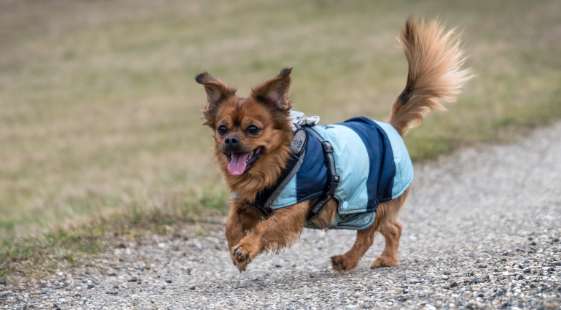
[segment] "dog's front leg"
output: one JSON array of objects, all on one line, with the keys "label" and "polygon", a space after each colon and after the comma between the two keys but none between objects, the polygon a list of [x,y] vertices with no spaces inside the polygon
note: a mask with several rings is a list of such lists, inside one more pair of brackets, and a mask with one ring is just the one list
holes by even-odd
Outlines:
[{"label": "dog's front leg", "polygon": [[260,219],[260,215],[257,210],[255,210],[243,204],[234,201],[229,204],[229,211],[225,227],[225,236],[228,243],[228,248],[231,254],[232,252],[232,248],[239,243],[239,242],[247,233],[251,229],[255,228]]},{"label": "dog's front leg", "polygon": [[263,251],[270,250],[277,250],[287,246],[297,239],[303,229],[310,207],[308,202],[304,202],[289,207],[276,210],[270,217],[265,220],[258,223],[254,230],[244,237],[241,240],[233,249],[231,253],[234,263],[240,271],[244,271],[249,263],[259,254]]}]

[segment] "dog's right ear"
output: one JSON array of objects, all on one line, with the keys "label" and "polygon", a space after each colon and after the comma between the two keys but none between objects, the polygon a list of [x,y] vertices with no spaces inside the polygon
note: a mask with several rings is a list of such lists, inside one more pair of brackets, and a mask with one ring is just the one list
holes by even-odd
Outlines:
[{"label": "dog's right ear", "polygon": [[207,95],[207,99],[208,103],[203,110],[203,115],[205,119],[205,125],[213,126],[214,121],[214,117],[218,107],[220,103],[229,97],[235,94],[236,89],[232,88],[228,86],[223,82],[215,78],[208,73],[204,72],[197,75],[195,79],[198,83],[204,86]]}]

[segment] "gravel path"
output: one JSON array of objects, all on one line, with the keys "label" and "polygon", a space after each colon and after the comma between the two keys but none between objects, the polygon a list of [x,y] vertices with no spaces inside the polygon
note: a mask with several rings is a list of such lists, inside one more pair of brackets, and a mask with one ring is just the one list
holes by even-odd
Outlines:
[{"label": "gravel path", "polygon": [[347,249],[354,241],[354,233],[345,231],[306,231],[295,246],[279,255],[262,255],[250,265],[247,272],[240,274],[230,263],[221,230],[217,230],[204,237],[174,236],[152,236],[140,244],[130,244],[103,255],[87,265],[59,273],[24,289],[0,284],[0,308],[59,308],[63,309],[136,308],[142,309],[245,308],[424,308],[429,309],[458,306],[468,308],[534,308],[561,309],[561,122],[551,127],[538,130],[517,144],[469,149],[416,168],[417,177],[412,196],[401,217],[405,226],[401,249],[402,265],[397,268],[370,270],[369,265],[384,243],[380,235],[357,269],[349,273],[337,274],[330,270],[329,257]]}]

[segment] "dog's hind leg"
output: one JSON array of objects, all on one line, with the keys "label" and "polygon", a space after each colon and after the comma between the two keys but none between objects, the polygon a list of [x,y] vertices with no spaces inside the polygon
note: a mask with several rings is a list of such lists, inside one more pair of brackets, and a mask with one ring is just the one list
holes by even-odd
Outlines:
[{"label": "dog's hind leg", "polygon": [[335,271],[347,271],[355,268],[362,257],[371,246],[373,244],[375,231],[379,231],[385,238],[385,248],[381,256],[376,259],[370,268],[389,266],[396,266],[398,263],[397,252],[398,254],[399,240],[401,235],[402,225],[397,222],[397,217],[400,209],[406,201],[409,191],[409,190],[396,199],[380,204],[377,210],[375,223],[366,229],[357,231],[357,237],[351,249],[344,254],[331,257],[332,266]]},{"label": "dog's hind leg", "polygon": [[397,198],[381,205],[379,207],[377,211],[376,228],[384,237],[385,241],[385,247],[381,255],[375,259],[370,268],[388,267],[397,266],[399,263],[398,252],[400,239],[402,230],[402,226],[398,221],[398,215],[399,211],[404,204],[410,191],[408,190],[403,194]]},{"label": "dog's hind leg", "polygon": [[356,239],[351,249],[342,255],[332,256],[331,259],[333,269],[337,271],[347,271],[352,269],[356,267],[359,261],[366,252],[371,246],[374,240],[374,236],[376,229],[374,224],[369,227],[365,229],[357,231]]}]

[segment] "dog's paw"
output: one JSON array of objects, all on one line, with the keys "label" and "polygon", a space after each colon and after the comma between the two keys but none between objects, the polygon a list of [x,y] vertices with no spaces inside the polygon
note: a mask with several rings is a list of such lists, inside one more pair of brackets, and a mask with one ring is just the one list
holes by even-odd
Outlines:
[{"label": "dog's paw", "polygon": [[335,256],[332,256],[331,259],[332,267],[335,271],[340,272],[348,271],[355,268],[357,264],[357,262],[352,261],[343,255],[339,255]]},{"label": "dog's paw", "polygon": [[398,260],[395,258],[393,258],[385,256],[378,256],[371,265],[370,268],[373,269],[384,267],[391,267],[398,266],[399,264]]},{"label": "dog's paw", "polygon": [[234,265],[238,268],[240,272],[242,272],[246,270],[247,266],[251,261],[251,257],[249,251],[244,248],[243,245],[238,245],[233,249],[231,254]]}]

